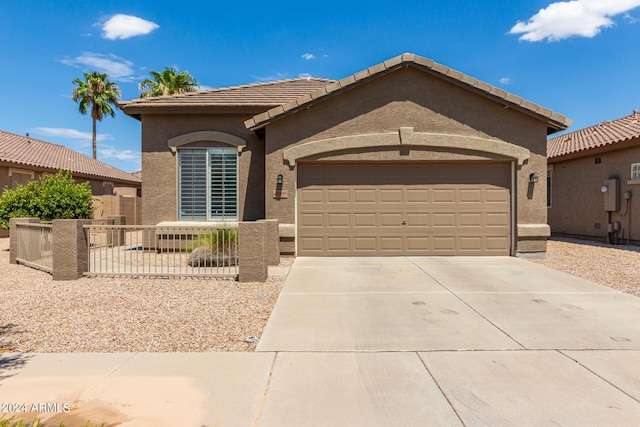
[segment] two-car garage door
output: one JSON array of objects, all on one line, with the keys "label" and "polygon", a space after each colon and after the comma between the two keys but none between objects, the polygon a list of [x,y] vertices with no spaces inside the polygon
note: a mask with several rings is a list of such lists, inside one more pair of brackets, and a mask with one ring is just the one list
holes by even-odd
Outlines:
[{"label": "two-car garage door", "polygon": [[405,255],[510,255],[511,237],[510,215],[511,209],[510,195],[511,171],[509,162],[427,163],[336,163],[315,162],[298,164],[297,216],[297,254],[303,256]]}]

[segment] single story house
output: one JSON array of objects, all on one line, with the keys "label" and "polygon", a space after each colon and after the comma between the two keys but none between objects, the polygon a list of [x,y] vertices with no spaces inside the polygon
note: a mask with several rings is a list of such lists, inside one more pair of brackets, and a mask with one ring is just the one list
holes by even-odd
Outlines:
[{"label": "single story house", "polygon": [[554,234],[608,241],[612,243],[640,243],[640,113],[635,109],[632,114],[549,139],[548,144],[547,206],[549,223]]},{"label": "single story house", "polygon": [[545,253],[549,229],[546,218],[546,136],[565,129],[571,122],[559,114],[420,56],[406,53],[337,81],[314,78],[302,78],[120,102],[123,112],[142,122],[143,224],[279,219],[282,252],[306,256],[393,255],[505,255]]},{"label": "single story house", "polygon": [[[141,189],[141,179],[104,163],[63,146],[37,139],[27,135],[21,135],[0,131],[0,195],[7,188],[14,189],[18,185],[23,185],[30,181],[48,175],[56,174],[59,169],[71,171],[74,178],[77,182],[89,182],[92,193],[98,199],[104,199],[104,203],[110,206],[114,203],[111,196],[118,198],[127,197],[136,199]],[[96,217],[108,216],[114,214],[120,215],[120,212],[105,211],[99,206],[96,212]],[[8,230],[0,230],[0,235],[8,236]]]}]

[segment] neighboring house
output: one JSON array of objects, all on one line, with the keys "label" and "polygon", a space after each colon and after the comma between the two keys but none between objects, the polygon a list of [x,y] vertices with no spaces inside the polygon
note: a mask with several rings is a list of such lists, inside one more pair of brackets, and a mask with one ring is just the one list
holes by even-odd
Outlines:
[{"label": "neighboring house", "polygon": [[282,252],[303,255],[504,255],[545,252],[549,230],[546,218],[546,135],[566,129],[570,121],[563,116],[425,58],[406,53],[338,81],[309,78],[216,89],[188,94],[132,100],[119,103],[124,112],[142,122],[143,223],[256,220],[263,218],[279,219]]},{"label": "neighboring house", "polygon": [[[47,142],[31,137],[0,131],[0,195],[5,188],[15,189],[17,185],[23,184],[47,175],[52,175],[61,169],[71,171],[74,178],[77,182],[89,182],[92,194],[110,207],[116,202],[112,198],[120,199],[124,197],[134,198],[127,205],[135,204],[136,196],[141,187],[141,180],[137,177],[65,147]],[[96,217],[107,216],[114,214],[121,215],[120,210],[114,211],[110,210],[104,211],[100,205],[96,213]],[[123,199],[128,202],[131,200]]]},{"label": "neighboring house", "polygon": [[553,138],[548,140],[548,220],[553,234],[592,238],[603,240],[607,239],[613,243],[640,242],[640,113],[635,109],[632,114],[621,118],[604,122]]}]

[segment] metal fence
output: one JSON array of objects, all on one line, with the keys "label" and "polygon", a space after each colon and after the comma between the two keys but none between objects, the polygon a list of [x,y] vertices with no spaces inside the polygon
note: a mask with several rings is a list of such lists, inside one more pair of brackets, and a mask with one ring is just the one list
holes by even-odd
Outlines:
[{"label": "metal fence", "polygon": [[160,226],[111,225],[99,223],[83,226],[87,234],[89,265],[88,275],[167,276],[215,276],[234,277],[238,275],[238,229],[227,225],[218,227]]},{"label": "metal fence", "polygon": [[17,244],[16,261],[21,264],[47,272],[52,274],[53,266],[53,253],[52,246],[53,236],[51,223],[16,223],[17,239]]}]

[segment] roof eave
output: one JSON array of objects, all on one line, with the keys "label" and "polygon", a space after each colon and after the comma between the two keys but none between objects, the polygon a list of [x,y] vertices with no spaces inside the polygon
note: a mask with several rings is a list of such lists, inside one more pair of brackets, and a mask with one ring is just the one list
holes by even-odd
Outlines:
[{"label": "roof eave", "polygon": [[267,126],[275,121],[289,116],[305,108],[311,107],[317,103],[330,98],[347,90],[357,87],[363,83],[397,70],[411,66],[422,70],[430,74],[500,103],[537,119],[547,123],[547,135],[564,130],[572,124],[571,120],[550,110],[537,105],[517,96],[478,80],[474,78],[425,58],[411,54],[403,54],[342,79],[314,92],[308,96],[299,98],[266,111],[246,121],[245,125],[249,130],[256,131]]},{"label": "roof eave", "polygon": [[178,114],[190,114],[194,113],[213,114],[219,113],[228,114],[250,114],[254,115],[266,110],[281,105],[276,103],[266,104],[225,105],[215,104],[197,104],[179,105],[168,103],[159,103],[140,105],[134,103],[121,106],[122,111],[129,116],[141,121],[142,114],[163,114],[167,113]]}]

